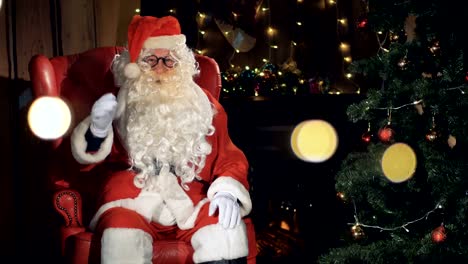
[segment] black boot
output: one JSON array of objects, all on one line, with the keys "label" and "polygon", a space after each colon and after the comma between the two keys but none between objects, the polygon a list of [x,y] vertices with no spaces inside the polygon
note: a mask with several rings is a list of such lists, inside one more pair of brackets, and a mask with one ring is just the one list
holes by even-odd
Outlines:
[{"label": "black boot", "polygon": [[243,258],[239,258],[230,260],[224,260],[212,261],[200,263],[201,264],[247,264],[247,258],[245,257],[241,257]]}]

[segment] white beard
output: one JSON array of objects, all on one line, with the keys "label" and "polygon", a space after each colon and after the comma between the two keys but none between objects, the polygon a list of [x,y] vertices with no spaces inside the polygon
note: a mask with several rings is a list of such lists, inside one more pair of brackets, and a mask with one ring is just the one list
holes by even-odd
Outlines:
[{"label": "white beard", "polygon": [[214,111],[207,97],[192,80],[177,74],[165,77],[159,82],[149,72],[141,75],[139,79],[126,84],[126,107],[120,121],[120,128],[122,136],[133,165],[140,171],[138,176],[144,183],[146,188],[150,183],[149,179],[158,174],[161,167],[167,165],[172,166],[175,174],[181,178],[184,188],[188,188],[186,184],[199,177],[198,175],[205,165],[206,156],[211,152],[211,146],[206,140],[206,136],[214,134],[212,123]]}]

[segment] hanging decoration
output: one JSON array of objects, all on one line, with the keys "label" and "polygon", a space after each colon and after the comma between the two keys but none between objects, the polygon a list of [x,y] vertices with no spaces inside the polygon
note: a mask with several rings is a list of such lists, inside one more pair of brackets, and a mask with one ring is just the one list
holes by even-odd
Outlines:
[{"label": "hanging decoration", "polygon": [[370,131],[366,131],[361,137],[362,141],[365,143],[370,143],[372,139],[372,135],[373,136],[371,132]]},{"label": "hanging decoration", "polygon": [[366,17],[362,17],[358,19],[356,23],[356,27],[359,29],[363,29],[367,28],[368,24],[368,19]]},{"label": "hanging decoration", "polygon": [[434,229],[431,233],[431,237],[433,242],[437,244],[441,243],[445,241],[447,237],[446,232],[446,230],[443,224],[442,225]]},{"label": "hanging decoration", "polygon": [[372,135],[370,122],[368,122],[368,128],[366,132],[362,134],[361,139],[364,143],[370,143],[372,139],[373,135]]},{"label": "hanging decoration", "polygon": [[341,192],[337,192],[336,195],[336,196],[339,200],[345,204],[347,204],[349,202],[347,196],[346,197],[345,193]]},{"label": "hanging decoration", "polygon": [[289,57],[281,66],[281,70],[286,72],[290,72],[294,74],[299,76],[301,74],[301,70],[297,68],[297,62],[291,57]]},{"label": "hanging decoration", "polygon": [[432,142],[436,141],[438,138],[439,132],[434,129],[436,128],[431,128],[427,134],[426,133],[426,137],[425,137],[427,141]]},{"label": "hanging decoration", "polygon": [[448,140],[447,138],[447,143],[450,148],[453,149],[456,145],[457,141],[456,143],[456,137],[452,135],[449,135]]},{"label": "hanging decoration", "polygon": [[432,125],[428,133],[427,133],[425,137],[427,141],[432,142],[436,141],[439,138],[440,132],[436,129],[435,118],[433,114],[432,119]]},{"label": "hanging decoration", "polygon": [[235,27],[222,21],[218,19],[214,19],[216,24],[219,29],[223,34],[223,35],[233,48],[237,52],[248,52],[254,47],[256,42],[256,38],[252,37],[239,27]]},{"label": "hanging decoration", "polygon": [[411,42],[416,39],[416,22],[417,16],[413,14],[409,14],[405,20],[404,29],[407,38],[406,41],[407,43]]},{"label": "hanging decoration", "polygon": [[360,240],[364,238],[366,236],[363,229],[359,224],[356,224],[351,227],[351,233],[354,239],[356,240]]},{"label": "hanging decoration", "polygon": [[302,71],[297,67],[297,63],[294,59],[295,48],[296,44],[294,41],[291,41],[290,46],[290,53],[288,59],[280,66],[279,79],[280,93],[283,95],[299,95],[308,93],[307,89],[307,85],[302,75]]},{"label": "hanging decoration", "polygon": [[378,132],[378,136],[381,142],[385,143],[389,143],[393,142],[395,134],[395,132],[391,124],[391,109],[389,108],[387,112],[388,118],[387,124],[381,128],[380,128]]},{"label": "hanging decoration", "polygon": [[424,103],[422,102],[414,105],[416,110],[419,115],[423,115],[424,113]]},{"label": "hanging decoration", "polygon": [[386,125],[379,129],[378,136],[381,142],[384,143],[391,143],[395,137],[395,129],[394,131],[390,122],[389,121]]}]

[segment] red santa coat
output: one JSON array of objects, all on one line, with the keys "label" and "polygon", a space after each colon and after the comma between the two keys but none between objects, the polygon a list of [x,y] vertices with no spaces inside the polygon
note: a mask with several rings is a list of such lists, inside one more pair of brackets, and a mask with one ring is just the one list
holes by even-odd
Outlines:
[{"label": "red santa coat", "polygon": [[[165,225],[177,224],[180,229],[188,229],[192,228],[202,206],[213,198],[214,194],[220,191],[229,192],[239,200],[241,208],[241,216],[247,215],[251,210],[252,206],[248,190],[249,186],[247,179],[248,163],[244,153],[234,145],[229,136],[227,125],[227,115],[220,103],[207,92],[203,91],[213,105],[216,113],[213,118],[214,134],[207,137],[207,141],[212,147],[212,151],[206,158],[206,164],[199,175],[201,179],[188,183],[188,191],[181,187],[178,177],[163,176],[159,175],[157,179],[161,178],[163,188],[158,192],[146,192],[136,186],[133,180],[136,174],[133,170],[121,171],[109,171],[110,176],[103,190],[99,209],[90,224],[90,228],[94,228],[101,215],[111,208],[122,207],[135,210],[149,220],[155,221]],[[86,152],[86,145],[85,134],[89,127],[91,121],[89,116],[81,122],[74,130],[71,138],[72,152],[78,162],[85,165],[83,169],[88,170],[100,163],[107,162],[119,164],[123,163],[130,167],[128,163],[128,154],[122,146],[117,132],[110,131],[97,152],[93,153]],[[108,166],[112,168],[123,166]]]}]

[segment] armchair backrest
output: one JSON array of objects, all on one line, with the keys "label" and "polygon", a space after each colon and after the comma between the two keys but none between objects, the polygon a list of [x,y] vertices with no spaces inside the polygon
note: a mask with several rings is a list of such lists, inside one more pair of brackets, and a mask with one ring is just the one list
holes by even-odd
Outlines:
[{"label": "armchair backrest", "polygon": [[[35,98],[42,96],[59,96],[67,102],[72,112],[72,123],[70,127],[72,129],[84,118],[89,114],[93,103],[103,94],[109,92],[117,93],[118,88],[114,84],[112,72],[110,70],[110,66],[114,56],[122,51],[124,47],[101,47],[86,51],[82,53],[65,56],[59,56],[50,59],[42,55],[37,55],[32,58],[29,64],[29,71],[32,84],[33,94]],[[221,79],[218,64],[211,58],[196,54],[196,59],[199,65],[200,74],[195,77],[195,82],[201,87],[209,91],[215,98],[219,99],[221,84]],[[56,149],[61,143],[63,139],[61,138],[52,142]]]}]

